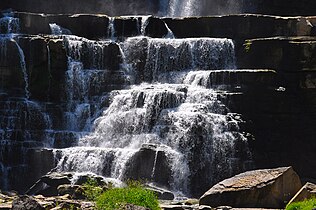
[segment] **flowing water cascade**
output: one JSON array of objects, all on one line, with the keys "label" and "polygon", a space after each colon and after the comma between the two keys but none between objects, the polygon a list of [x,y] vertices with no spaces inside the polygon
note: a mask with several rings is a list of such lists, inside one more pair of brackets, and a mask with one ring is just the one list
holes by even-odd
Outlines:
[{"label": "flowing water cascade", "polygon": [[115,22],[115,17],[109,17],[109,22],[107,32],[108,37],[112,40],[115,41],[115,24],[114,20]]},{"label": "flowing water cascade", "polygon": [[[157,39],[140,36],[128,39],[118,45],[120,50],[123,65],[120,66],[131,86],[124,90],[114,90],[108,96],[110,104],[99,117],[94,120],[92,132],[79,138],[78,146],[60,150],[54,150],[55,156],[58,160],[57,171],[92,172],[107,177],[111,177],[119,180],[134,179],[143,179],[171,189],[179,195],[200,194],[205,188],[204,184],[214,183],[219,180],[243,169],[242,161],[251,159],[249,151],[245,151],[246,157],[240,158],[236,148],[247,143],[247,136],[239,131],[239,123],[242,123],[241,116],[230,112],[224,102],[234,93],[212,89],[217,86],[208,83],[215,74],[217,69],[235,69],[234,45],[231,40],[206,38],[196,39]],[[82,103],[78,103],[77,97],[86,104],[90,104],[87,99],[90,85],[83,73],[82,53],[83,45],[87,44],[94,47],[96,53],[89,57],[92,66],[99,65],[102,46],[107,46],[114,42],[92,42],[67,39],[69,61],[67,75],[67,83],[72,85],[67,91],[69,107],[82,107]],[[72,122],[66,121],[71,125],[81,121],[77,119]],[[200,69],[209,69],[203,73]],[[92,121],[91,117],[88,124],[91,125]]]},{"label": "flowing water cascade", "polygon": [[[151,16],[134,16],[136,17],[109,18],[109,24],[104,28],[107,39],[93,40],[71,35],[70,30],[61,27],[55,23],[50,23],[51,35],[43,35],[36,37],[10,33],[1,35],[0,67],[5,67],[12,63],[13,69],[21,75],[18,88],[15,93],[5,91],[6,86],[14,85],[5,78],[0,96],[1,113],[0,128],[1,145],[0,154],[0,175],[4,177],[1,181],[0,186],[5,189],[15,188],[13,180],[20,174],[27,171],[31,162],[35,165],[34,159],[44,151],[48,151],[53,160],[38,160],[40,164],[51,161],[47,171],[51,169],[60,172],[93,173],[120,181],[131,179],[146,180],[151,185],[170,189],[178,196],[198,196],[214,183],[246,169],[252,155],[247,148],[248,134],[241,131],[240,127],[243,123],[242,116],[229,110],[230,98],[240,94],[235,87],[231,87],[231,81],[226,80],[227,74],[234,74],[236,67],[234,44],[231,39],[201,38],[177,39],[164,21],[168,34],[163,38],[153,38],[145,36],[148,32],[146,27],[150,24]],[[48,94],[59,88],[64,90],[54,96],[47,94],[42,102],[34,102],[36,87],[32,80],[37,76],[32,61],[32,52],[22,50],[32,45],[33,37],[37,42],[33,45],[45,53],[41,58],[39,70],[47,69],[47,75],[40,76],[47,79]],[[126,38],[118,32],[124,19],[129,19],[137,36]],[[20,21],[12,19],[5,27],[1,23],[1,31],[17,33],[18,26],[13,26]],[[56,74],[63,74],[56,83]],[[56,52],[65,54],[56,57]],[[22,154],[17,157],[12,157],[17,153]]]},{"label": "flowing water cascade", "polygon": [[19,19],[11,16],[13,15],[9,13],[5,14],[4,13],[4,17],[0,18],[0,34],[11,34],[18,33],[20,29],[19,24]]},{"label": "flowing water cascade", "polygon": [[169,0],[169,6],[167,14],[167,16],[172,17],[184,17],[195,16],[199,15],[200,9],[200,3],[196,0]]}]

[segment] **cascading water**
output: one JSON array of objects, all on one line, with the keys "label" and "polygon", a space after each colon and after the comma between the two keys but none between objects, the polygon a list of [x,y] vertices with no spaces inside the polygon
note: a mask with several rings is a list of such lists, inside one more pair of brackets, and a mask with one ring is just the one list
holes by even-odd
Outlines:
[{"label": "cascading water", "polygon": [[[127,179],[141,179],[172,190],[178,195],[199,195],[215,182],[243,170],[243,161],[251,159],[246,146],[242,148],[245,155],[241,158],[239,145],[247,145],[247,136],[240,131],[239,124],[243,123],[240,115],[230,112],[226,102],[236,92],[229,92],[228,88],[220,86],[227,83],[220,76],[222,72],[231,72],[223,69],[235,69],[234,45],[231,39],[198,38],[176,39],[167,25],[168,35],[164,38],[152,38],[144,36],[151,16],[134,16],[132,22],[137,24],[138,36],[129,38],[116,37],[115,18],[110,18],[106,36],[107,40],[94,41],[70,35],[66,30],[54,23],[50,24],[52,35],[44,38],[58,37],[55,43],[46,43],[48,79],[54,78],[56,61],[56,43],[60,42],[68,60],[64,76],[64,92],[60,98],[62,102],[57,106],[60,119],[53,123],[46,112],[46,106],[30,101],[32,85],[28,83],[28,62],[18,41],[13,34],[5,35],[1,42],[1,63],[7,62],[6,48],[8,41],[15,46],[19,60],[18,64],[22,72],[24,89],[23,96],[12,97],[7,94],[0,95],[1,114],[0,129],[1,144],[0,157],[11,157],[6,153],[15,146],[10,139],[20,139],[30,147],[24,145],[20,147],[21,158],[25,156],[28,148],[54,147],[53,152],[57,161],[56,171],[73,171],[83,173],[93,173],[123,181]],[[26,160],[17,160],[18,164],[9,164],[7,158],[0,161],[0,175],[5,177],[0,185],[10,189],[9,177],[12,172],[19,173],[26,169]],[[192,9],[193,1],[178,2],[171,0],[172,7],[171,16],[193,15],[194,11],[185,8]],[[19,21],[12,19],[4,28],[1,24],[1,31],[16,33],[17,27],[13,24]],[[56,104],[46,103],[48,107],[55,109]],[[48,88],[56,88],[53,83],[49,81]],[[58,123],[64,124],[55,128]]]},{"label": "cascading water", "polygon": [[70,35],[72,34],[70,30],[62,27],[58,25],[55,23],[50,23],[49,26],[51,30],[51,34],[54,35]]},{"label": "cascading water", "polygon": [[[128,81],[138,83],[149,82],[129,87],[129,89],[110,92],[110,105],[94,122],[93,131],[89,134],[80,138],[77,147],[59,150],[55,150],[55,155],[58,160],[57,170],[62,171],[92,172],[97,174],[122,180],[130,178],[141,178],[169,188],[180,194],[200,193],[206,187],[198,185],[213,183],[240,170],[240,161],[236,155],[235,148],[237,144],[246,144],[246,138],[239,130],[240,115],[230,113],[224,102],[230,93],[208,89],[212,86],[200,82],[208,79],[203,76],[192,76],[196,70],[205,69],[231,69],[235,67],[234,46],[231,40],[206,38],[200,39],[156,39],[145,37],[130,38],[120,44],[124,64],[120,68],[129,67],[124,70],[136,79]],[[137,157],[153,160],[145,166],[137,165]],[[78,66],[76,70],[72,67],[68,69],[73,72],[83,68],[78,60],[70,62],[71,66]],[[81,49],[77,43],[68,42],[68,47],[75,49]],[[162,167],[166,170],[165,177],[156,169]],[[144,154],[149,155],[153,158],[143,157]],[[80,53],[73,51],[79,57]],[[139,167],[146,167],[140,171]],[[208,71],[210,75],[213,71]]]},{"label": "cascading water", "polygon": [[109,17],[109,22],[107,32],[109,38],[114,41],[115,39],[115,24],[114,20],[115,22],[115,17]]},{"label": "cascading water", "polygon": [[13,15],[9,13],[5,14],[4,13],[4,17],[0,18],[0,34],[9,34],[18,33],[20,29],[19,25],[19,19],[11,16]]},{"label": "cascading water", "polygon": [[174,17],[182,17],[195,16],[199,15],[199,9],[200,3],[196,0],[170,0],[168,9],[167,16]]}]

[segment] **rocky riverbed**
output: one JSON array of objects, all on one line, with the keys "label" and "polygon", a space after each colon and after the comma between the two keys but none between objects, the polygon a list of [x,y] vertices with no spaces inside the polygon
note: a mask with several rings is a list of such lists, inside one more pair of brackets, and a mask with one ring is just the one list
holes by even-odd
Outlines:
[{"label": "rocky riverbed", "polygon": [[[151,188],[157,195],[160,200],[160,205],[162,210],[199,210],[216,209],[220,210],[241,209],[284,209],[288,203],[299,201],[310,198],[316,195],[316,185],[311,183],[306,183],[303,187],[297,174],[292,167],[284,167],[280,168],[256,170],[243,173],[230,178],[216,184],[201,197],[198,199],[191,199],[175,200],[171,192]],[[69,183],[72,173],[65,173],[61,174],[55,173],[45,175],[37,182],[29,192],[39,189],[32,195],[20,195],[10,192],[4,192],[0,193],[0,209],[13,209],[17,210],[32,209],[78,209],[91,210],[96,208],[94,202],[88,201],[83,192],[83,186],[79,184],[89,176],[81,176],[76,183],[72,185]],[[130,210],[146,210],[146,208],[136,206],[132,205],[125,205],[123,209]],[[104,188],[105,184],[100,177],[90,175],[89,179],[97,179],[100,186]],[[39,186],[46,186],[40,189]]]}]

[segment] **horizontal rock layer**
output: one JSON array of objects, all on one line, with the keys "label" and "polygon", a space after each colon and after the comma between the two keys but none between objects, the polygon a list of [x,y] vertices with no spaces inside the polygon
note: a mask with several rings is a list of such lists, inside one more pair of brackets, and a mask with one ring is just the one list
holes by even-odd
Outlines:
[{"label": "horizontal rock layer", "polygon": [[[9,0],[3,0],[0,9],[12,8],[19,11],[51,13],[61,14],[62,13],[100,13],[112,15],[150,14],[159,14],[163,15],[167,13],[168,8],[163,7],[161,0],[142,1],[140,0],[126,0],[119,2],[112,0],[105,2],[101,0],[95,0],[88,2],[71,0],[58,3],[50,1],[27,0],[17,0],[13,2]],[[313,0],[290,1],[284,0],[273,0],[269,1],[261,0],[236,0],[232,1],[228,0],[201,0],[199,2],[201,6],[195,13],[199,15],[229,14],[244,13],[278,14],[279,15],[314,15],[315,7]]]},{"label": "horizontal rock layer", "polygon": [[[315,17],[287,17],[260,15],[252,15],[247,14],[243,15],[231,15],[219,16],[199,17],[177,18],[170,18],[148,17],[148,24],[143,35],[147,35],[153,37],[164,37],[168,33],[165,22],[177,38],[200,37],[229,38],[238,40],[276,36],[312,36],[316,33],[314,28],[315,22]],[[14,15],[20,19],[21,33],[32,34],[51,34],[49,23],[55,23],[66,29],[70,30],[72,34],[92,39],[109,37],[108,27],[109,23],[109,17],[105,15],[90,15],[86,14],[72,15],[51,15],[18,12]],[[125,17],[115,17],[114,22],[115,35],[121,39],[133,36],[140,35],[140,31],[141,17],[123,16]]]}]

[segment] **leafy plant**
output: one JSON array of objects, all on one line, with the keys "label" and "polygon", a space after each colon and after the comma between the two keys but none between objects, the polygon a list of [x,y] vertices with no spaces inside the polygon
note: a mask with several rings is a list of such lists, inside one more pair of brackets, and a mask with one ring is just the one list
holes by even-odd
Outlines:
[{"label": "leafy plant", "polygon": [[311,210],[316,208],[316,198],[310,198],[312,199],[308,199],[300,202],[295,202],[288,205],[287,204],[286,210]]},{"label": "leafy plant", "polygon": [[84,196],[89,200],[93,201],[97,199],[103,192],[103,188],[100,187],[95,179],[93,179],[89,178],[86,183],[83,184]]},{"label": "leafy plant", "polygon": [[142,206],[148,208],[152,210],[160,210],[158,200],[155,194],[151,191],[146,189],[138,182],[130,182],[127,187],[123,188],[117,188],[109,189],[96,199],[96,205],[98,209],[102,210],[106,209],[107,210],[117,210],[121,209],[127,204],[133,204],[138,206]]}]

